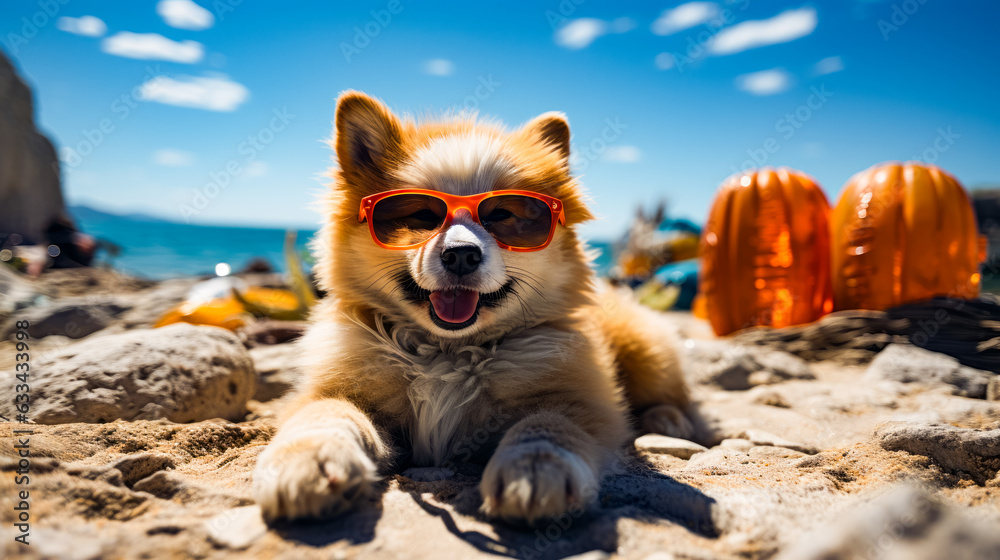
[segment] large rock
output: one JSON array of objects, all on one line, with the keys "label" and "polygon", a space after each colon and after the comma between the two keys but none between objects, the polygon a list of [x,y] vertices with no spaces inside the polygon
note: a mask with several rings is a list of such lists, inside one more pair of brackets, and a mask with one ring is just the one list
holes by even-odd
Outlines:
[{"label": "large rock", "polygon": [[1000,470],[1000,429],[986,430],[976,430],[941,424],[924,424],[908,422],[893,421],[882,424],[875,429],[873,439],[884,449],[891,451],[903,451],[932,458],[944,468],[967,472],[979,483],[983,483],[994,478]]},{"label": "large rock", "polygon": [[15,329],[14,321],[28,321],[27,333],[34,339],[55,335],[76,339],[83,338],[105,328],[111,324],[124,312],[130,308],[129,304],[112,296],[99,296],[95,297],[85,297],[63,298],[49,304],[32,307],[14,315],[7,325],[7,329],[2,338],[9,338]]},{"label": "large rock", "polygon": [[893,490],[861,508],[853,508],[849,515],[839,512],[780,554],[777,560],[852,560],[858,558],[877,558],[887,560],[937,560],[947,558],[975,560],[1000,559],[1000,536],[994,527],[946,507],[920,488],[904,486]]},{"label": "large rock", "polygon": [[[218,417],[239,421],[246,412],[246,403],[255,393],[256,379],[252,360],[236,336],[224,329],[180,324],[153,330],[139,330],[117,335],[99,336],[34,359],[31,363],[30,388],[32,398],[28,417],[35,422],[45,424],[76,422],[107,422],[117,419],[165,419],[177,422],[190,422]],[[0,411],[9,418],[14,414],[11,397],[0,403]],[[15,383],[14,371],[3,373],[2,383]],[[11,389],[5,395],[15,394]]]},{"label": "large rock", "polygon": [[45,241],[45,231],[53,220],[66,217],[60,182],[59,162],[53,144],[36,129],[31,91],[18,75],[4,53],[0,50],[0,233],[20,234],[26,242],[41,243]]},{"label": "large rock", "polygon": [[791,379],[814,379],[809,367],[805,361],[789,353],[751,346],[742,345],[722,340],[698,340],[688,339],[684,345],[684,357],[687,371],[695,383],[713,386],[728,390],[745,390],[758,385],[772,384]]},{"label": "large rock", "polygon": [[264,346],[251,349],[250,354],[253,360],[257,374],[257,387],[253,399],[263,402],[279,398],[291,390],[299,376],[299,369],[297,368],[298,358],[301,353],[296,344],[280,344],[271,346]]},{"label": "large rock", "polygon": [[948,385],[954,394],[976,398],[986,398],[988,382],[994,377],[993,373],[964,366],[955,358],[915,346],[902,344],[891,344],[875,357],[866,371],[866,378],[873,380],[883,379],[906,383],[940,384]]}]

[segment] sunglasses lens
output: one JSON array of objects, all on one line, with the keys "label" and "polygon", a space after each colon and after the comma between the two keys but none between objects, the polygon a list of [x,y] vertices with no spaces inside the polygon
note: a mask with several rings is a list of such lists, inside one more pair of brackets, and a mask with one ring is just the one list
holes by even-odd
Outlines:
[{"label": "sunglasses lens", "polygon": [[403,247],[424,242],[434,234],[444,221],[447,215],[447,205],[443,200],[423,194],[403,194],[384,198],[376,203],[372,212],[372,224],[376,239],[387,246]]},{"label": "sunglasses lens", "polygon": [[479,206],[478,211],[481,223],[500,243],[517,248],[532,248],[541,246],[545,243],[552,229],[553,213],[546,203],[539,199],[522,195],[500,195],[485,199]]}]

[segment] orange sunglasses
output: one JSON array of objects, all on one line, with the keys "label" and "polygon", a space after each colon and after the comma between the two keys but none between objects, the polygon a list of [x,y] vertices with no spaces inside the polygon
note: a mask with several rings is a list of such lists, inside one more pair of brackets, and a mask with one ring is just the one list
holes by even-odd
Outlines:
[{"label": "orange sunglasses", "polygon": [[382,248],[403,250],[418,248],[449,226],[459,211],[464,209],[493,236],[500,247],[512,251],[524,252],[541,250],[548,246],[554,236],[556,224],[566,224],[562,203],[559,199],[530,191],[514,190],[501,190],[466,196],[453,195],[426,189],[398,189],[377,194],[362,199],[358,217],[359,223],[367,220],[373,240]]}]

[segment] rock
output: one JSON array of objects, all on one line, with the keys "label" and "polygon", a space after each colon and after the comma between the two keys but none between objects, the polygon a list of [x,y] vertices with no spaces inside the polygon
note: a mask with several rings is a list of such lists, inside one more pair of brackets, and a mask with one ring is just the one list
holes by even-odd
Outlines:
[{"label": "rock", "polygon": [[[80,339],[107,327],[129,307],[115,300],[114,297],[95,297],[62,298],[49,305],[33,307],[17,314],[12,318],[18,321],[27,320],[30,325],[27,331],[32,338],[37,339],[53,335],[64,336],[73,339]],[[3,338],[10,337],[14,330],[14,324],[8,324],[8,329]]]},{"label": "rock", "polygon": [[790,448],[770,446],[754,446],[748,452],[748,456],[754,459],[763,460],[786,459],[800,459],[808,456],[807,454]]},{"label": "rock", "polygon": [[109,465],[120,472],[125,485],[131,487],[140,480],[146,478],[156,472],[174,468],[175,464],[174,460],[168,455],[153,453],[138,453],[123,457]]},{"label": "rock", "polygon": [[[107,557],[106,548],[99,534],[77,528],[70,531],[50,528],[32,528],[31,533],[30,546],[40,558],[66,560],[93,560]],[[10,558],[18,558],[17,554]]]},{"label": "rock", "polygon": [[172,472],[166,471],[158,471],[136,482],[133,486],[134,490],[148,493],[162,499],[170,499],[182,492],[187,490],[191,487],[183,478]]},{"label": "rock", "polygon": [[787,448],[807,454],[814,454],[819,451],[812,447],[802,444],[790,441],[765,431],[754,429],[750,429],[743,432],[740,437],[749,441],[756,446],[770,446]]},{"label": "rock", "polygon": [[130,276],[118,270],[106,268],[87,267],[83,268],[58,269],[52,268],[47,270],[32,282],[40,289],[55,298],[86,296],[101,296],[110,295],[123,296],[173,281],[155,282],[151,280]]},{"label": "rock", "polygon": [[1000,376],[994,376],[989,382],[987,388],[987,392],[986,396],[987,400],[992,401],[1000,401]]},{"label": "rock", "polygon": [[709,469],[724,466],[731,458],[735,457],[746,458],[746,453],[742,451],[728,448],[715,447],[707,451],[692,456],[685,468],[687,470],[694,470]]},{"label": "rock", "polygon": [[751,449],[755,447],[755,444],[745,439],[733,438],[728,438],[722,440],[717,447],[743,452],[747,452]]},{"label": "rock", "polygon": [[227,510],[206,521],[204,526],[211,540],[219,545],[233,549],[242,549],[247,547],[255,541],[266,534],[268,529],[262,518],[262,514],[258,506],[247,506]]},{"label": "rock", "polygon": [[4,53],[0,52],[0,112],[0,233],[21,235],[27,244],[44,244],[47,238],[46,230],[53,221],[67,217],[60,181],[59,161],[52,143],[37,130],[34,119],[34,109],[31,91],[18,75]]},{"label": "rock", "polygon": [[635,446],[637,450],[652,453],[671,455],[683,459],[690,459],[694,454],[707,451],[707,448],[696,443],[687,440],[655,434],[648,434],[640,437],[635,440]]},{"label": "rock", "polygon": [[775,383],[791,379],[812,379],[813,375],[806,361],[787,353],[756,347],[734,344],[728,341],[712,340],[686,340],[684,346],[685,368],[694,383],[713,386],[728,390],[745,390],[757,385]]},{"label": "rock", "polygon": [[[221,328],[179,324],[153,330],[141,330],[89,339],[35,359],[32,365],[30,418],[36,423],[51,424],[74,422],[109,422],[116,419],[166,419],[176,422],[191,422],[212,418],[241,419],[246,411],[246,402],[255,392],[255,374],[251,358],[235,335]],[[0,402],[0,413],[13,418],[12,402]],[[15,381],[13,371],[3,373],[0,382],[9,385]]]},{"label": "rock", "polygon": [[299,353],[297,346],[293,344],[272,345],[253,348],[249,351],[254,363],[257,374],[257,388],[253,398],[258,401],[263,402],[278,398],[291,390],[299,376],[297,365]]},{"label": "rock", "polygon": [[930,457],[944,468],[968,472],[978,483],[982,484],[996,476],[1000,468],[1000,429],[986,430],[976,430],[941,424],[922,424],[903,422],[888,422],[876,427],[872,438],[884,449],[891,451],[905,451],[909,453]]},{"label": "rock", "polygon": [[42,304],[46,299],[45,295],[33,285],[24,277],[7,266],[0,266],[0,323],[4,323],[9,316],[20,310],[30,306]]},{"label": "rock", "polygon": [[307,321],[282,321],[265,319],[256,321],[240,329],[240,335],[253,344],[269,345],[282,344],[296,340],[303,335],[308,325]]},{"label": "rock", "polygon": [[903,487],[894,490],[862,507],[852,509],[849,515],[839,512],[778,555],[777,560],[846,560],[858,558],[879,558],[885,560],[937,560],[945,558],[978,559],[986,560],[1000,558],[1000,534],[991,526],[979,520],[971,519],[943,505],[924,491],[914,487]]},{"label": "rock", "polygon": [[989,381],[995,377],[993,373],[964,366],[952,357],[923,349],[917,346],[901,344],[891,344],[876,356],[866,371],[866,378],[872,380],[889,380],[905,383],[945,384],[950,386],[954,394],[975,398],[985,398]]}]

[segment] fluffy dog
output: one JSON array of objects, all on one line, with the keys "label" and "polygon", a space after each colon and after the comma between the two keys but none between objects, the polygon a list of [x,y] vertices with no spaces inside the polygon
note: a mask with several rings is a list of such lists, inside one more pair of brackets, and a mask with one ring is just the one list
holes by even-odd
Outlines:
[{"label": "fluffy dog", "polygon": [[[423,123],[398,118],[380,102],[359,92],[346,92],[338,100],[333,144],[338,162],[324,207],[325,222],[315,244],[319,284],[330,294],[314,310],[308,332],[299,343],[306,373],[268,448],[260,455],[254,476],[255,495],[267,519],[313,517],[344,512],[369,492],[379,472],[394,465],[439,466],[457,460],[486,463],[480,487],[486,515],[528,522],[555,516],[592,502],[612,454],[629,442],[635,417],[643,430],[690,438],[691,426],[684,414],[689,401],[671,336],[659,316],[609,289],[599,290],[575,226],[592,218],[569,165],[570,131],[563,115],[547,112],[511,133],[496,124],[463,117]],[[496,229],[516,217],[505,211],[477,219],[464,207],[447,220],[425,208],[402,217],[364,214],[373,194],[415,188],[462,197],[512,189],[546,196],[561,213],[543,249],[511,250],[500,242],[524,233],[520,225],[501,236]],[[385,247],[423,227],[428,230],[443,222],[419,247],[404,249]],[[377,228],[395,223],[389,234]]]}]

